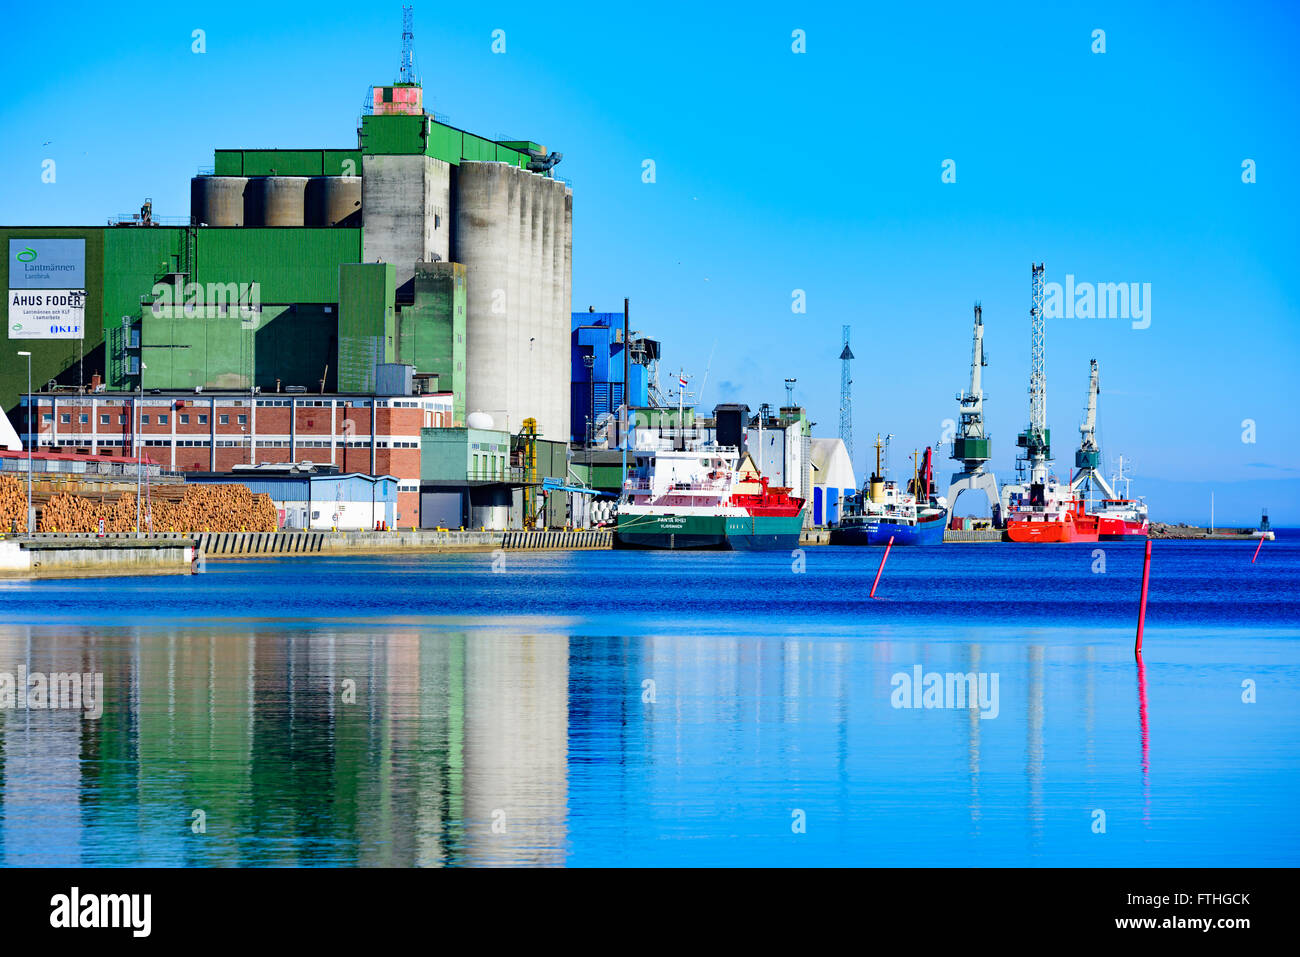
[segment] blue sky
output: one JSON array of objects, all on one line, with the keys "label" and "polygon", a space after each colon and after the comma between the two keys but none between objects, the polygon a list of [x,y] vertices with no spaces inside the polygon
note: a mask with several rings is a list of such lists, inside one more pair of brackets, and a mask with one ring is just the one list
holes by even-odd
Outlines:
[{"label": "blue sky", "polygon": [[[857,466],[876,431],[895,433],[895,453],[936,441],[968,376],[971,303],[981,299],[987,331],[987,413],[999,476],[1010,477],[1015,435],[1027,422],[1029,265],[1045,261],[1048,280],[1151,283],[1151,327],[1138,330],[1121,319],[1059,319],[1048,326],[1048,413],[1062,474],[1071,464],[1091,357],[1101,362],[1101,434],[1108,458],[1123,452],[1157,519],[1206,521],[1213,487],[1218,521],[1254,522],[1265,505],[1276,523],[1300,524],[1300,426],[1291,401],[1300,346],[1300,310],[1294,290],[1299,244],[1297,12],[1293,4],[990,4],[808,8],[752,3],[728,12],[701,5],[416,5],[414,48],[429,108],[486,137],[532,138],[566,154],[557,172],[575,181],[573,308],[616,309],[630,296],[635,327],[664,340],[664,374],[683,366],[703,388],[703,401],[783,402],[786,376],[825,436],[837,433],[841,323],[853,326]],[[158,215],[188,215],[188,179],[221,147],[350,147],[367,85],[396,77],[402,5],[321,2],[303,6],[59,4],[0,41],[5,149],[0,155],[0,220],[8,224],[98,224],[151,196]],[[41,161],[57,160],[57,183],[40,183]],[[205,30],[207,53],[191,53],[192,30]],[[807,313],[791,312],[792,290],[806,291]],[[1256,161],[1257,183],[1241,182],[1243,159]],[[805,30],[807,53],[791,52],[793,30]],[[956,183],[940,182],[944,160],[956,162]],[[1094,29],[1105,30],[1105,53],[1092,53]],[[655,160],[655,183],[642,182],[643,160]],[[496,29],[505,31],[506,53],[490,50]],[[1255,442],[1242,442],[1245,419],[1255,421]]]}]

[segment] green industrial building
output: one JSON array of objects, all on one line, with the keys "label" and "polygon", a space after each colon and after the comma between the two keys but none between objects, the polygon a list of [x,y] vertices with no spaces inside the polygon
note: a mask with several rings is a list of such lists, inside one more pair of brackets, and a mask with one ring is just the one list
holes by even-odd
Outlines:
[{"label": "green industrial building", "polygon": [[[0,226],[10,347],[31,351],[32,387],[132,392],[139,390],[239,390],[374,393],[378,364],[409,364],[420,389],[452,393],[456,424],[463,424],[468,408],[471,326],[469,311],[470,268],[452,257],[500,237],[476,237],[467,221],[456,229],[459,169],[469,163],[500,165],[549,182],[553,163],[543,147],[529,141],[495,142],[447,125],[424,113],[418,85],[373,87],[373,112],[362,117],[356,149],[216,149],[212,170],[192,180],[190,226],[159,225],[146,205],[140,216],[116,225],[77,227]],[[80,337],[40,335],[23,326],[26,265],[49,249],[79,257],[84,277],[84,316]],[[0,408],[14,417],[27,384],[27,364],[9,359],[0,365]],[[516,429],[522,421],[502,398],[490,412]],[[526,329],[529,315],[496,318],[495,327],[518,321]],[[526,412],[544,403],[513,395]],[[63,240],[51,247],[36,241]],[[567,353],[563,375],[567,395]]]},{"label": "green industrial building", "polygon": [[[308,395],[350,409],[357,398],[436,393],[449,399],[464,471],[446,480],[479,490],[464,509],[490,507],[493,523],[522,520],[523,502],[543,501],[546,524],[562,527],[567,519],[563,496],[523,490],[543,477],[566,481],[569,426],[572,190],[552,173],[561,156],[530,140],[493,141],[450,126],[425,112],[418,83],[374,87],[353,148],[215,149],[212,167],[192,179],[188,225],[162,223],[147,201],[138,215],[104,227],[0,226],[10,357],[0,364],[0,406],[28,444],[36,432],[20,410],[28,385],[28,364],[12,353],[29,351],[33,403],[54,426],[90,413],[52,407],[70,396],[162,396],[179,403],[177,394],[248,397],[256,407],[275,406],[270,394]],[[545,461],[532,483],[507,463],[490,494],[476,477],[465,428],[474,422],[506,435],[506,457],[518,459],[516,434],[529,419],[536,424],[532,444]],[[431,481],[413,464],[391,467],[406,496]],[[368,442],[382,449],[411,449],[407,434],[377,433],[372,422]],[[144,445],[133,414],[114,441],[124,448]],[[356,444],[329,415],[338,434],[313,438],[332,451]],[[252,428],[246,437],[208,436],[213,445],[255,448]],[[256,446],[259,456],[297,441],[276,435]],[[212,457],[186,453],[176,464]]]}]

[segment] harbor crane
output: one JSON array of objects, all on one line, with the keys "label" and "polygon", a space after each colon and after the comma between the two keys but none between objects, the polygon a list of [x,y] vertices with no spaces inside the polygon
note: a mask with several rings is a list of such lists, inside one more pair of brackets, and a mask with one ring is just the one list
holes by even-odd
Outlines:
[{"label": "harbor crane", "polygon": [[1030,421],[1028,427],[1018,436],[1017,445],[1024,449],[1023,462],[1028,466],[1030,484],[1046,484],[1048,477],[1048,467],[1051,461],[1050,430],[1047,426],[1046,399],[1044,289],[1044,264],[1032,264],[1031,346],[1030,407]]},{"label": "harbor crane", "polygon": [[[1047,426],[1046,399],[1044,282],[1044,263],[1032,263],[1031,268],[1031,291],[1032,301],[1030,313],[1031,339],[1030,412],[1030,423],[1017,437],[1017,446],[1020,451],[1016,460],[1017,483],[1004,485],[1001,492],[1003,514],[1009,514],[1013,506],[1028,499],[1031,503],[1042,504],[1042,497],[1049,480],[1049,468],[1051,461],[1050,430]],[[1028,485],[1024,480],[1028,470]]]},{"label": "harbor crane", "polygon": [[962,463],[961,470],[952,474],[946,497],[950,507],[955,505],[957,497],[967,490],[982,491],[988,500],[994,525],[1001,526],[1001,509],[996,477],[984,468],[990,457],[990,440],[985,431],[983,413],[982,368],[988,364],[983,345],[982,305],[977,302],[974,306],[973,341],[969,390],[956,396],[959,406],[959,421],[957,433],[953,441],[952,459]]},{"label": "harbor crane", "polygon": [[1074,455],[1077,472],[1070,485],[1072,491],[1099,491],[1108,499],[1116,498],[1111,486],[1100,473],[1101,454],[1096,435],[1097,401],[1099,394],[1099,373],[1097,359],[1092,359],[1090,363],[1090,376],[1087,403],[1084,419],[1079,428],[1081,438],[1079,447]]}]

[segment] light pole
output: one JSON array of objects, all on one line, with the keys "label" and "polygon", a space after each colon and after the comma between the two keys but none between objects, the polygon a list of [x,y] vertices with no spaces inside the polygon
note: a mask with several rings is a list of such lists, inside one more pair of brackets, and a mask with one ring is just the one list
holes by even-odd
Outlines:
[{"label": "light pole", "polygon": [[32,443],[34,439],[34,432],[32,422],[31,367],[31,351],[18,351],[18,355],[27,359],[27,474],[26,529],[29,536],[33,533],[32,486]]},{"label": "light pole", "polygon": [[141,451],[139,437],[141,407],[143,399],[143,377],[144,365],[141,360],[138,378],[138,388],[139,398],[133,410],[133,446],[137,460],[137,495],[136,538],[140,537],[141,531],[142,466],[140,461]]}]

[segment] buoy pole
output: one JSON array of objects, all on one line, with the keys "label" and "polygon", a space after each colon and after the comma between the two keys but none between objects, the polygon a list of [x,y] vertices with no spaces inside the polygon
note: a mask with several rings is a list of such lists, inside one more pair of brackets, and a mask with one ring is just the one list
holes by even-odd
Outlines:
[{"label": "buoy pole", "polygon": [[869,596],[871,598],[875,599],[875,593],[895,537],[891,535],[883,556]]},{"label": "buoy pole", "polygon": [[1135,645],[1135,656],[1140,659],[1142,652],[1143,633],[1147,602],[1149,582],[1149,573],[1151,557],[1151,542],[1149,538],[1146,543],[1145,550],[1142,581],[1138,620]]}]

